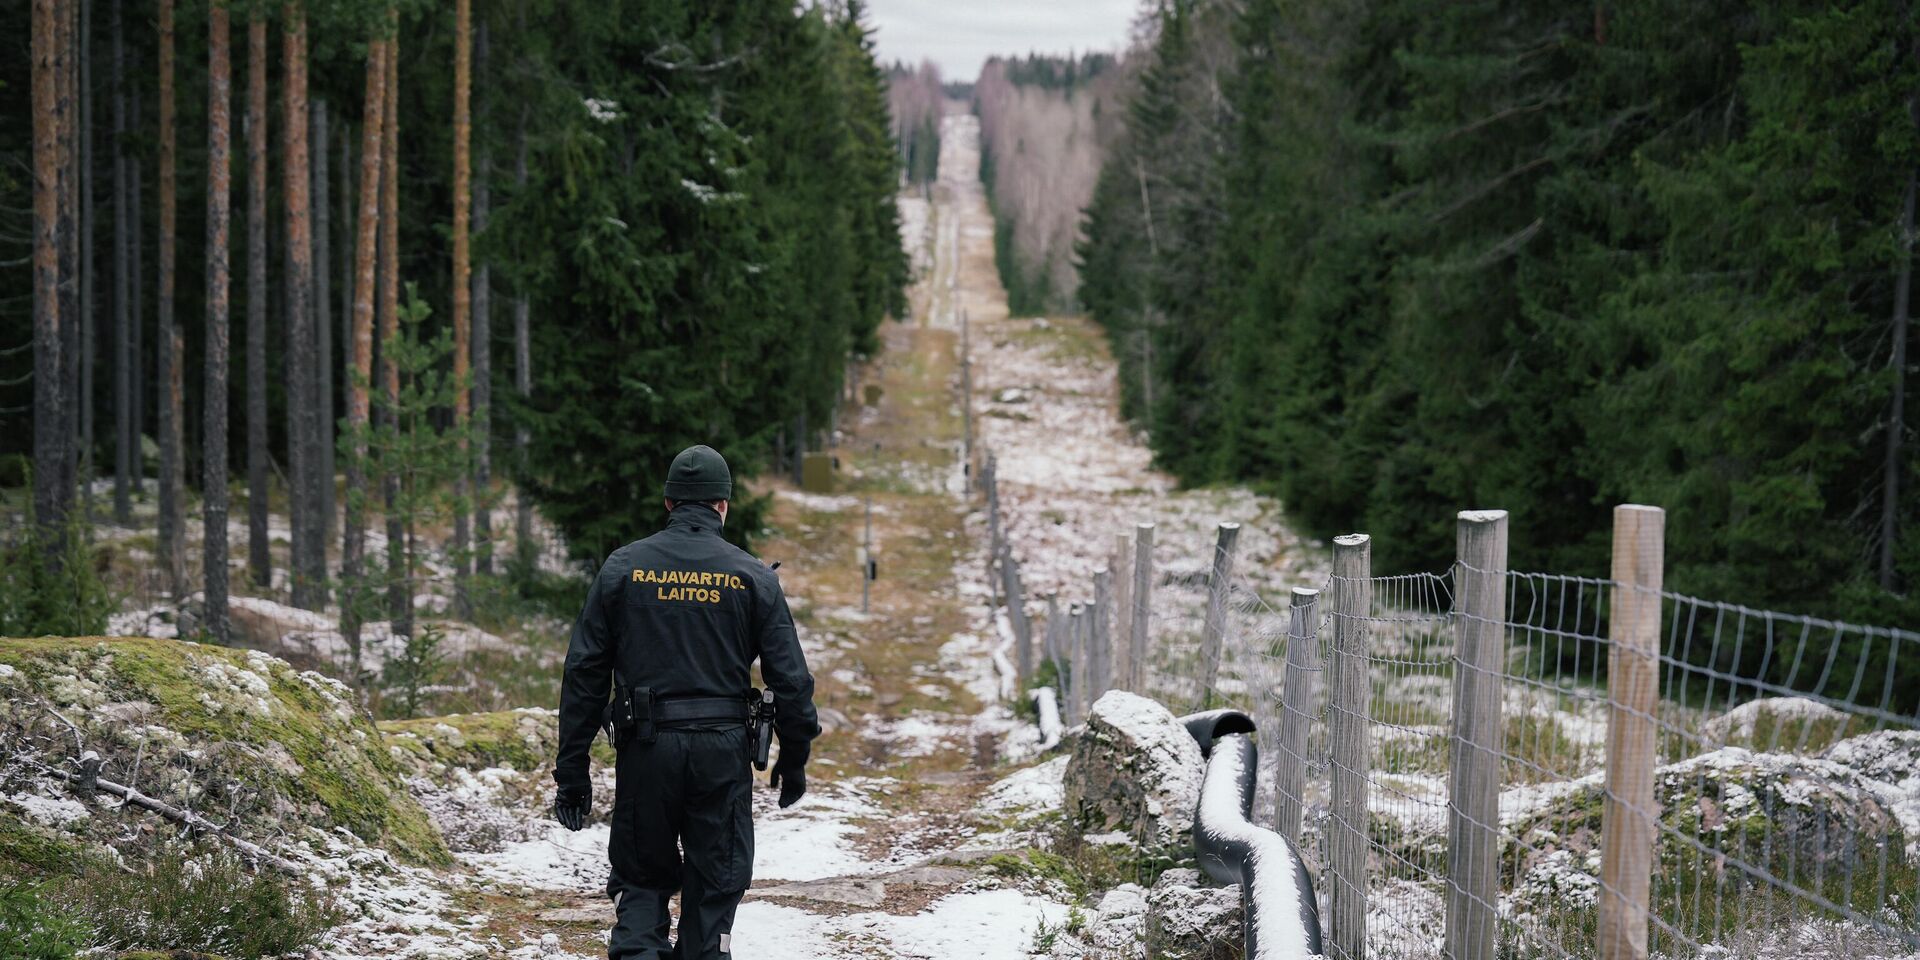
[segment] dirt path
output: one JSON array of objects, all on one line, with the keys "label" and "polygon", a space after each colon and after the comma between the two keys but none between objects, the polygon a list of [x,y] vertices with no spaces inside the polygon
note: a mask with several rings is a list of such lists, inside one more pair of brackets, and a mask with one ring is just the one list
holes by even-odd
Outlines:
[{"label": "dirt path", "polygon": [[[975,445],[998,456],[1004,517],[1032,596],[1054,591],[1075,600],[1114,539],[1137,519],[1158,519],[1157,577],[1165,586],[1153,628],[1176,650],[1197,612],[1213,524],[1225,518],[1244,521],[1245,588],[1255,594],[1320,575],[1316,551],[1286,534],[1275,502],[1238,489],[1178,491],[1117,416],[1114,361],[1100,332],[1082,318],[1010,318],[994,264],[992,221],[979,180],[977,122],[956,108],[943,122],[941,177],[928,196],[902,195],[903,236],[916,267],[910,319],[883,327],[884,348],[841,410],[833,451],[840,463],[835,493],[807,493],[773,479],[770,533],[755,545],[762,558],[778,561],[817,686],[825,734],[815,749],[806,800],[783,812],[766,789],[757,791],[755,881],[734,925],[737,953],[753,960],[872,957],[935,960],[1024,960],[1074,915],[1076,897],[1120,878],[1094,846],[1059,831],[1061,758],[1038,763],[1033,725],[1015,718],[993,656],[1000,639],[986,596],[985,519],[966,492],[961,346],[971,354]],[[427,917],[428,931],[370,918],[359,923],[339,956],[472,956],[476,941],[492,945],[483,955],[531,958],[599,956],[614,913],[602,895],[612,771],[599,769],[602,822],[573,835],[544,820],[547,786],[533,783],[509,811],[524,838],[493,852],[460,855],[466,866],[421,885],[418,904],[392,915]],[[1002,854],[1036,848],[1070,853],[1065,876],[1027,870]],[[860,558],[869,505],[878,578],[863,612]],[[1181,671],[1159,658],[1155,677],[1178,681]]]},{"label": "dirt path", "polygon": [[[735,922],[735,950],[755,960],[841,957],[1026,958],[1037,925],[1063,923],[1069,908],[1063,897],[995,876],[984,861],[996,852],[1025,847],[1033,838],[1004,805],[981,804],[995,782],[1019,770],[1006,756],[1032,737],[1002,701],[992,653],[997,641],[985,602],[981,521],[963,492],[959,310],[1006,313],[992,258],[992,226],[979,181],[975,118],[956,112],[943,125],[942,175],[930,199],[902,198],[906,240],[918,266],[911,320],[884,326],[884,351],[861,375],[861,399],[877,387],[876,402],[843,407],[835,451],[841,465],[835,494],[809,494],[776,481],[770,535],[755,545],[761,557],[778,562],[816,681],[826,733],[814,749],[808,798],[792,809],[780,811],[765,788],[756,793],[756,881]],[[573,834],[542,826],[537,837],[496,854],[471,855],[454,899],[487,916],[484,928],[517,956],[596,956],[612,909],[595,891],[604,880],[605,825]],[[879,576],[863,613],[859,560],[868,500]]]}]

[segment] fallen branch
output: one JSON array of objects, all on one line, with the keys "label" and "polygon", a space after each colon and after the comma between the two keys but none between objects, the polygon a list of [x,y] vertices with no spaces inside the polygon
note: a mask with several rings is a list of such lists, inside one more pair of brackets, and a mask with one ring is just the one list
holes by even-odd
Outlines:
[{"label": "fallen branch", "polygon": [[[232,835],[223,828],[190,811],[172,805],[110,780],[100,779],[95,775],[93,785],[100,791],[120,797],[126,802],[160,815],[180,824],[197,833],[210,834],[231,845],[244,856],[257,864],[264,863],[295,877],[304,877],[304,871],[300,866],[251,842]],[[47,773],[84,790],[86,776],[65,771],[35,762]]]}]

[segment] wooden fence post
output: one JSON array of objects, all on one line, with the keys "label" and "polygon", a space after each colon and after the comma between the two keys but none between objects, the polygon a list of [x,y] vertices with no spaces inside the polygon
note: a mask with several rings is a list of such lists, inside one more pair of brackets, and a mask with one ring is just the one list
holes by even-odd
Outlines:
[{"label": "wooden fence post", "polygon": [[1656,507],[1628,504],[1615,507],[1611,572],[1613,592],[1608,671],[1608,714],[1605,792],[1602,811],[1602,857],[1598,912],[1598,939],[1600,960],[1646,960],[1648,948],[1650,882],[1658,813],[1653,788],[1659,672],[1658,663],[1664,565],[1664,510]]},{"label": "wooden fence post", "polygon": [[1046,607],[1047,625],[1043,638],[1042,657],[1054,664],[1056,677],[1060,676],[1060,632],[1061,622],[1057,600],[1057,593],[1046,594]]},{"label": "wooden fence post", "polygon": [[1131,567],[1133,583],[1130,593],[1132,611],[1129,617],[1128,689],[1145,696],[1152,653],[1150,643],[1151,605],[1154,568],[1152,556],[1155,524],[1149,522],[1136,524],[1134,539],[1134,557]]},{"label": "wooden fence post", "polygon": [[1240,525],[1233,522],[1223,522],[1218,525],[1217,541],[1209,576],[1209,592],[1204,624],[1201,654],[1202,682],[1196,709],[1205,709],[1213,705],[1222,653],[1222,647],[1228,620],[1228,607],[1237,541]]},{"label": "wooden fence post", "polygon": [[[1360,960],[1365,954],[1368,881],[1369,829],[1368,812],[1370,697],[1369,647],[1372,594],[1370,537],[1362,533],[1335,537],[1332,576],[1334,633],[1329,653],[1327,726],[1330,758],[1330,817],[1325,838],[1328,854],[1331,955],[1339,960]],[[1290,643],[1289,677],[1293,674]]]},{"label": "wooden fence post", "polygon": [[1090,701],[1096,700],[1111,687],[1112,646],[1111,641],[1112,575],[1110,570],[1103,568],[1096,571],[1094,578],[1095,598],[1090,609],[1090,633],[1092,640],[1089,660],[1091,674],[1088,689]]},{"label": "wooden fence post", "polygon": [[1281,709],[1279,745],[1276,768],[1276,830],[1297,847],[1300,841],[1304,802],[1310,726],[1317,713],[1314,709],[1314,682],[1321,669],[1317,635],[1319,590],[1295,587],[1292,592]]},{"label": "wooden fence post", "polygon": [[1502,690],[1506,661],[1506,585],[1509,516],[1502,510],[1460,511],[1457,520],[1457,559],[1454,584],[1456,641],[1454,665],[1449,821],[1449,871],[1446,908],[1446,955],[1454,960],[1492,960],[1497,948],[1499,801],[1503,749]]},{"label": "wooden fence post", "polygon": [[1008,618],[1014,637],[1016,652],[1016,667],[1018,694],[1023,697],[1032,677],[1033,663],[1031,625],[1027,615],[1018,564],[1011,552],[1010,546],[1002,543],[1001,571],[1004,582]]},{"label": "wooden fence post", "polygon": [[1131,537],[1125,533],[1116,533],[1114,537],[1114,551],[1110,563],[1112,574],[1112,605],[1109,620],[1111,627],[1111,668],[1110,685],[1138,693],[1130,679],[1132,674],[1130,642],[1132,606],[1131,600],[1133,548]]},{"label": "wooden fence post", "polygon": [[1081,604],[1075,602],[1071,607],[1069,614],[1069,627],[1067,634],[1070,647],[1069,685],[1074,723],[1083,722],[1086,704],[1087,651],[1089,646],[1085,636],[1086,617]]},{"label": "wooden fence post", "polygon": [[[971,360],[967,348],[963,345],[961,363],[961,385],[963,416],[963,494],[969,497],[973,494],[975,477],[973,475],[975,452],[972,417],[972,381]],[[963,344],[965,326],[963,317]]]},{"label": "wooden fence post", "polygon": [[993,455],[988,454],[983,465],[981,481],[988,514],[989,540],[985,571],[989,597],[989,615],[998,603],[998,586],[995,575],[994,565],[1000,554],[1003,539],[997,492],[997,466]]}]

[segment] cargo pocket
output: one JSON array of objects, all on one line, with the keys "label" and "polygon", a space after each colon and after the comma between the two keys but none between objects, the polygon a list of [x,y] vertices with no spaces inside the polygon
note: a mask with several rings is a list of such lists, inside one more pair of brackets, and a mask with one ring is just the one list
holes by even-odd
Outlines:
[{"label": "cargo pocket", "polygon": [[728,793],[723,801],[713,807],[706,874],[713,890],[717,892],[731,892],[745,890],[750,882],[754,854],[750,789],[742,788]]},{"label": "cargo pocket", "polygon": [[750,882],[753,864],[752,793],[753,783],[746,760],[744,731],[706,734],[698,776],[708,788],[692,799],[688,813],[689,838],[693,843],[688,850],[689,866],[699,870],[713,892],[745,891]]},{"label": "cargo pocket", "polygon": [[752,780],[749,776],[737,799],[734,817],[737,882],[731,889],[743,890],[750,886],[755,853],[753,816],[752,811]]}]

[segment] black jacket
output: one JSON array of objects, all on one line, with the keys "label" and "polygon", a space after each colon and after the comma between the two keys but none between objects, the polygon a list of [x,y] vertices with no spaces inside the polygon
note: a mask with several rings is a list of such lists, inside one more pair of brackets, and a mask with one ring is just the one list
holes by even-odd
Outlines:
[{"label": "black jacket", "polygon": [[752,684],[751,664],[759,658],[763,680],[776,696],[775,728],[784,750],[810,742],[820,732],[812,699],[813,685],[778,578],[765,564],[721,538],[718,512],[702,504],[684,504],[673,511],[665,530],[614,551],[596,576],[573,632],[564,671],[559,718],[560,739],[554,779],[564,785],[588,783],[589,749],[602,718],[614,669],[628,685],[652,688],[656,699],[688,697],[745,697]]}]

